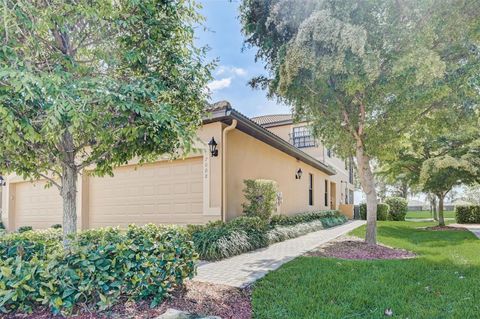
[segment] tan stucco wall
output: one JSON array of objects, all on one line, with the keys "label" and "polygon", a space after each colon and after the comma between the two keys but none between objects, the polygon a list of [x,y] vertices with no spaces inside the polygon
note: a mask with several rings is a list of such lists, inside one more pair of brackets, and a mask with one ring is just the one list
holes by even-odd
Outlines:
[{"label": "tan stucco wall", "polygon": [[[312,167],[238,130],[234,130],[228,134],[227,171],[227,218],[231,219],[242,214],[241,204],[245,201],[243,194],[244,179],[266,179],[275,180],[278,184],[279,190],[282,194],[283,201],[279,209],[279,213],[290,215],[313,210],[324,210],[329,208],[324,205],[324,182],[328,175],[319,170]],[[314,174],[314,205],[309,207],[308,198],[309,173]],[[304,171],[301,179],[295,179],[295,173],[300,168]]]},{"label": "tan stucco wall", "polygon": [[[348,190],[354,190],[354,185],[349,183],[348,169],[345,169],[345,161],[333,154],[330,158],[327,154],[326,149],[320,141],[317,141],[318,145],[319,146],[302,148],[302,151],[323,162],[324,162],[332,167],[336,170],[337,174],[330,177],[331,180],[335,182],[336,192],[336,207],[341,204],[345,203],[345,187]],[[302,123],[288,124],[270,127],[269,126],[268,130],[285,140],[291,143],[289,135],[293,132],[293,127],[308,126],[308,122],[300,122]]]}]

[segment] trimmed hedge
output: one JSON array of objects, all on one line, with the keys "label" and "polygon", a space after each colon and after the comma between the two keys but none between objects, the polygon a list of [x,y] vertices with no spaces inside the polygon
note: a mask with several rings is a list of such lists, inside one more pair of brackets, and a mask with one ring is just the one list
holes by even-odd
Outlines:
[{"label": "trimmed hedge", "polygon": [[193,277],[197,258],[193,245],[185,231],[153,225],[147,225],[142,227],[130,226],[127,231],[122,232],[117,228],[108,228],[83,232],[72,238],[71,247],[67,250],[59,249],[61,235],[59,230],[51,230],[43,232],[29,232],[21,234],[10,234],[0,238],[0,311],[5,312],[15,311],[28,312],[38,306],[48,306],[54,314],[60,313],[65,314],[71,313],[75,305],[104,310],[118,302],[122,296],[130,300],[151,300],[151,306],[155,306],[176,287],[182,284],[185,279]]},{"label": "trimmed hedge", "polygon": [[466,224],[470,223],[475,224],[480,224],[480,205],[470,205],[466,206],[456,206],[455,210],[456,220],[459,223]]},{"label": "trimmed hedge", "polygon": [[404,221],[408,210],[408,201],[405,199],[401,197],[390,197],[385,200],[385,203],[389,205],[388,218],[389,220],[396,221]]},{"label": "trimmed hedge", "polygon": [[[389,209],[389,205],[384,203],[378,203],[377,206],[377,220],[381,221],[385,221],[388,219]],[[361,219],[366,220],[367,210],[366,203],[361,203],[360,206],[360,213]]]},{"label": "trimmed hedge", "polygon": [[238,217],[226,223],[218,221],[210,223],[206,225],[189,225],[187,228],[192,237],[196,250],[199,254],[201,259],[206,260],[219,260],[237,255],[260,248],[265,247],[272,243],[300,236],[312,231],[335,226],[346,222],[347,218],[336,211],[322,211],[318,212],[311,212],[292,216],[274,215],[269,223],[258,217],[248,217],[246,216]]},{"label": "trimmed hedge", "polygon": [[330,210],[328,211],[308,212],[290,216],[282,215],[276,215],[272,216],[270,223],[271,226],[282,225],[282,226],[291,225],[296,225],[296,224],[309,222],[322,219],[328,217],[332,217],[343,216],[336,211]]},{"label": "trimmed hedge", "polygon": [[275,223],[272,217],[271,229],[268,232],[268,236],[270,244],[301,236],[311,232],[344,224],[347,220],[347,218],[339,213],[334,211],[330,211],[328,212],[322,212],[301,214],[293,216],[287,216],[277,217]]}]

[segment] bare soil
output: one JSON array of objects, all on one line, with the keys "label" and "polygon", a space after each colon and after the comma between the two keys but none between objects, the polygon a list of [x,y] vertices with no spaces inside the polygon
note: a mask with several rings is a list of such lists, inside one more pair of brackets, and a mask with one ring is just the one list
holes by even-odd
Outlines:
[{"label": "bare soil", "polygon": [[[98,313],[93,313],[85,309],[78,309],[76,315],[69,316],[66,318],[85,319],[148,319],[155,318],[164,313],[167,309],[172,308],[185,311],[203,316],[219,316],[224,319],[250,319],[252,316],[250,293],[249,289],[241,289],[220,285],[215,285],[204,283],[189,281],[182,290],[177,292],[158,307],[151,309],[148,302],[124,302],[115,306],[110,310]],[[39,309],[31,314],[11,314],[2,316],[0,313],[0,318],[11,319],[58,319],[66,317],[52,315],[48,309]]]},{"label": "bare soil", "polygon": [[414,253],[401,249],[397,249],[381,245],[369,245],[358,237],[344,236],[332,241],[331,241],[306,254],[308,256],[327,257],[345,259],[365,260],[386,259],[407,259],[416,257]]},{"label": "bare soil", "polygon": [[463,227],[445,226],[433,226],[431,227],[427,227],[423,228],[426,230],[433,231],[467,231],[469,230]]}]

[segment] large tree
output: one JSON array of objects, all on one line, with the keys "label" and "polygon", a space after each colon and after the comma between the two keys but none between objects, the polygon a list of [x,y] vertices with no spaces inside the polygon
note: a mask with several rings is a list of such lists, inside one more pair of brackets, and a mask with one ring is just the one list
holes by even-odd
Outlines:
[{"label": "large tree", "polygon": [[6,0],[1,2],[0,99],[0,171],[16,173],[29,180],[46,179],[49,184],[57,187],[63,199],[63,227],[65,238],[76,231],[77,218],[76,209],[77,178],[87,168],[90,173],[99,175],[112,174],[113,168],[135,158],[142,162],[152,160],[165,153],[174,154],[191,149],[196,130],[200,124],[207,97],[205,87],[210,77],[210,65],[204,61],[204,50],[194,46],[193,29],[202,19],[193,0],[117,0],[73,0]]},{"label": "large tree", "polygon": [[480,180],[480,129],[478,125],[475,110],[479,108],[478,104],[465,107],[438,109],[425,119],[419,121],[405,134],[398,141],[396,146],[392,148],[389,156],[382,157],[383,169],[382,174],[386,175],[393,179],[400,174],[410,187],[429,193],[432,205],[436,206],[437,198],[439,206],[438,217],[439,225],[444,226],[443,208],[445,197],[456,186],[474,184]]},{"label": "large tree", "polygon": [[377,199],[371,161],[381,153],[388,152],[388,146],[417,119],[426,116],[432,109],[450,99],[451,104],[459,103],[460,95],[471,95],[478,83],[480,3],[476,1],[454,0],[439,1],[387,0],[360,1],[356,0],[244,0],[241,9],[241,18],[247,45],[258,47],[257,58],[264,60],[270,76],[253,79],[251,85],[268,89],[269,94],[293,106],[297,116],[304,117],[311,122],[317,136],[343,156],[355,155],[359,178],[367,199],[367,226],[366,241],[371,244],[376,243],[376,215]]}]

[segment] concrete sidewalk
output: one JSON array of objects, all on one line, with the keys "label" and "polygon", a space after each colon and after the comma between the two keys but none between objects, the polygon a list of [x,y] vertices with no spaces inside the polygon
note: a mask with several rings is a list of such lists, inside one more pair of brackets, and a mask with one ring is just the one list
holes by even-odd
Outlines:
[{"label": "concrete sidewalk", "polygon": [[466,228],[472,232],[474,234],[480,239],[480,224],[451,224],[447,226],[461,227]]},{"label": "concrete sidewalk", "polygon": [[216,262],[206,263],[199,266],[197,276],[192,279],[195,281],[206,282],[214,284],[219,284],[242,288],[252,283],[266,275],[270,271],[275,270],[285,263],[333,239],[345,234],[358,227],[366,223],[365,221],[355,220],[339,226],[310,233],[300,237],[274,244],[268,247],[247,253]]}]

